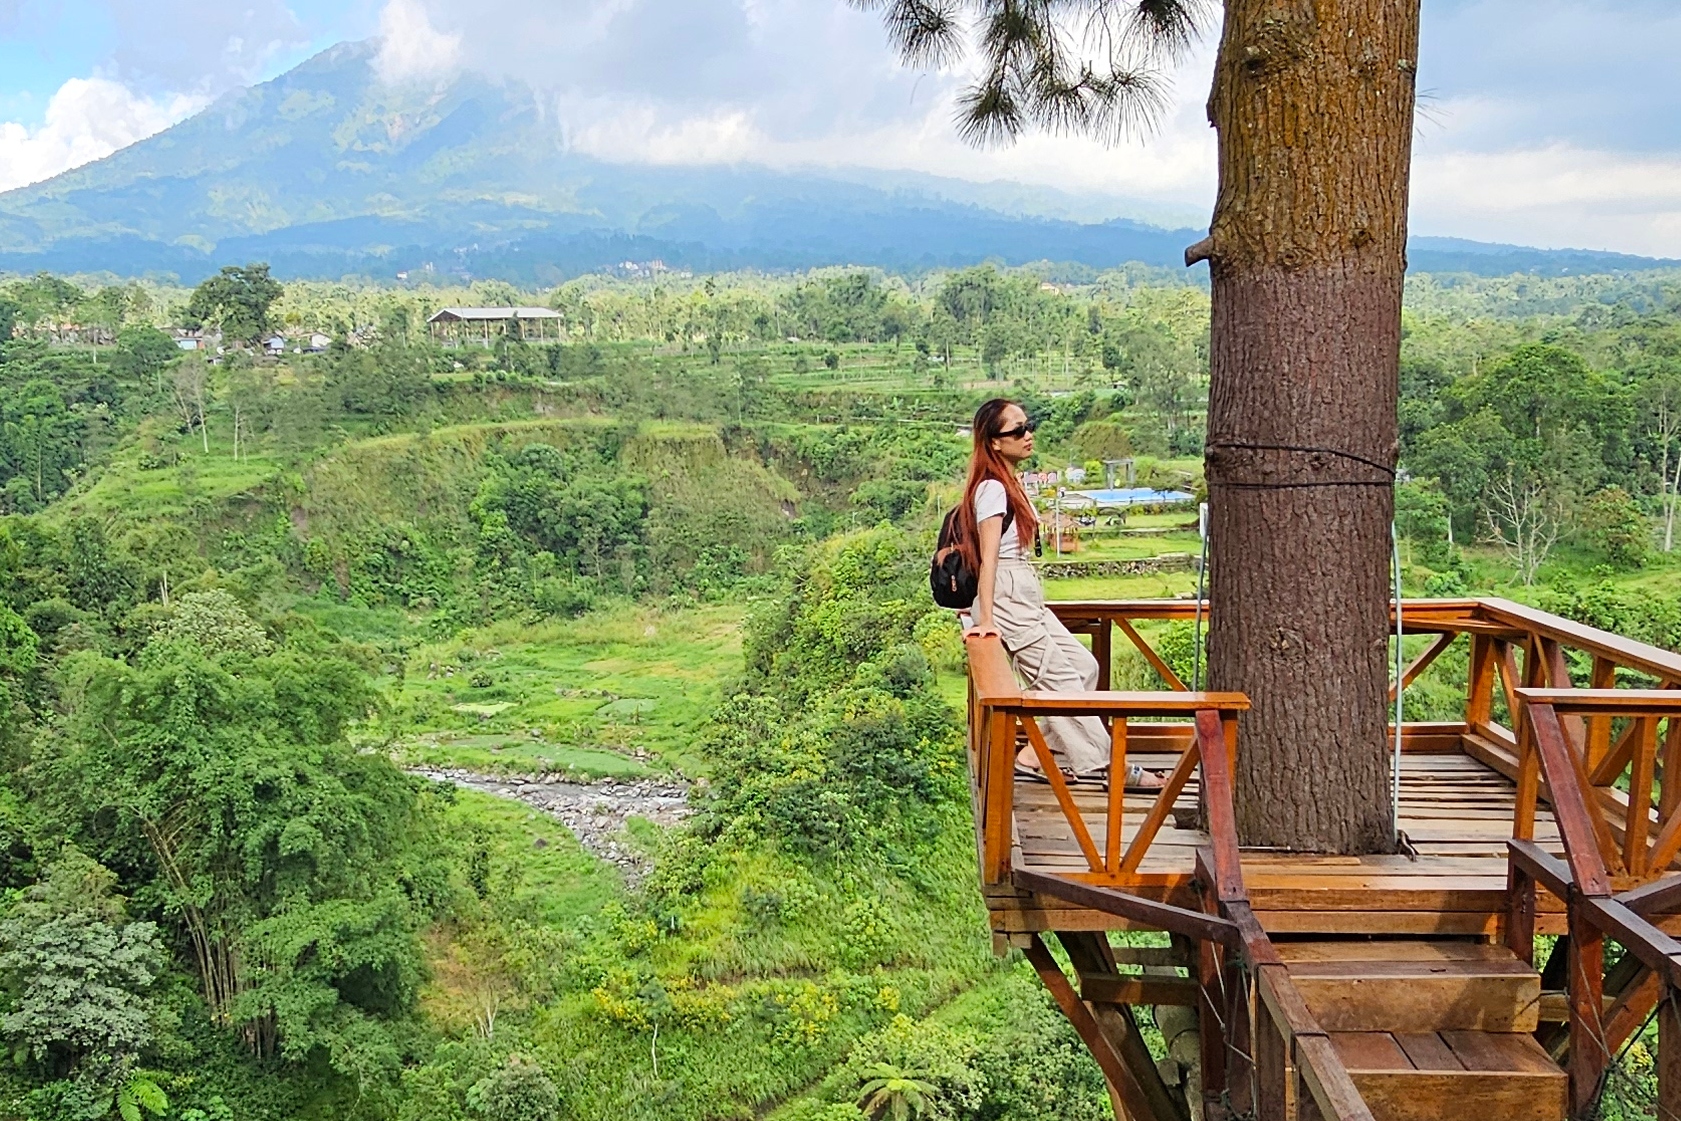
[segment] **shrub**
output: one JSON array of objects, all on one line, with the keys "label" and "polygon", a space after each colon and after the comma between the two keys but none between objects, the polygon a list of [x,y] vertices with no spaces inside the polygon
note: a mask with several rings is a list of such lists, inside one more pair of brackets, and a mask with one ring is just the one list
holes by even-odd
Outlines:
[{"label": "shrub", "polygon": [[551,1121],[560,1108],[560,1094],[539,1064],[520,1055],[510,1055],[503,1067],[474,1084],[467,1092],[467,1104],[475,1114],[489,1121]]},{"label": "shrub", "polygon": [[1643,564],[1650,550],[1650,527],[1637,502],[1623,488],[1612,486],[1599,491],[1590,499],[1583,520],[1584,527],[1591,542],[1616,567],[1626,569],[1638,568]]}]

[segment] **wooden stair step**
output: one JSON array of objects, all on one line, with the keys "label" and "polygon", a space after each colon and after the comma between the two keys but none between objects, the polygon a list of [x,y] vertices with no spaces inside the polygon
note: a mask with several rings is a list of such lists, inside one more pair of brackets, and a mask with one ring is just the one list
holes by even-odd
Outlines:
[{"label": "wooden stair step", "polygon": [[1325,1031],[1422,1033],[1446,1031],[1533,1032],[1540,1022],[1540,973],[1502,947],[1463,942],[1417,940],[1348,942],[1282,943],[1276,946],[1309,1010]]},{"label": "wooden stair step", "polygon": [[1520,1032],[1441,1031],[1420,1033],[1334,1032],[1330,1037],[1354,1084],[1376,1121],[1441,1121],[1445,1118],[1494,1119],[1501,1121],[1564,1121],[1568,1107],[1568,1078],[1531,1036]]}]

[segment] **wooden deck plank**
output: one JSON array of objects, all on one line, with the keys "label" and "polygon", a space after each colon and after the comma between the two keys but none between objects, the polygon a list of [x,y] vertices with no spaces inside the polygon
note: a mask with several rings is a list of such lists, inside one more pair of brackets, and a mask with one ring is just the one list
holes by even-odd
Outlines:
[{"label": "wooden deck plank", "polygon": [[1412,1070],[1414,1066],[1392,1035],[1387,1032],[1332,1032],[1331,1039],[1345,1066],[1351,1070]]},{"label": "wooden deck plank", "polygon": [[1466,1068],[1438,1032],[1420,1033],[1394,1033],[1395,1040],[1416,1069],[1425,1070],[1458,1071]]},{"label": "wooden deck plank", "polygon": [[1440,1035],[1468,1070],[1513,1071],[1546,1076],[1557,1076],[1560,1072],[1558,1067],[1530,1034],[1522,1032],[1508,1033],[1495,1033],[1464,1031],[1444,1031]]},{"label": "wooden deck plank", "polygon": [[[1245,880],[1262,923],[1270,931],[1489,935],[1497,928],[1506,885],[1507,856],[1516,784],[1472,754],[1406,754],[1402,757],[1400,824],[1417,855],[1339,857],[1254,851],[1242,853]],[[1016,783],[1013,865],[1031,870],[1080,876],[1094,881],[1075,834],[1048,784]],[[1140,890],[1160,891],[1169,886],[1195,905],[1189,892],[1197,850],[1210,842],[1206,833],[1194,827],[1198,812],[1197,782],[1193,775],[1138,868]],[[1053,910],[1005,892],[989,899],[995,929],[1035,929]],[[1071,798],[1095,844],[1107,852],[1107,795],[1100,787],[1074,787]],[[1124,851],[1156,802],[1152,795],[1127,795],[1118,833]],[[1563,852],[1557,824],[1543,804],[1536,819],[1535,842],[1551,853]],[[1165,770],[1180,758],[1176,753],[1129,751],[1128,759],[1152,770]],[[1547,930],[1558,901],[1544,894],[1539,907]],[[1011,909],[1023,912],[1017,919],[1004,917]],[[1090,928],[1111,925],[1099,917]]]}]

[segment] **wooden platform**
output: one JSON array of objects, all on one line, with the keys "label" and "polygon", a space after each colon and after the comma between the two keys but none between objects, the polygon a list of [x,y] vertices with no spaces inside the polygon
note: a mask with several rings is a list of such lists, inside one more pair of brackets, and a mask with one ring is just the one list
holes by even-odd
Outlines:
[{"label": "wooden platform", "polygon": [[[1491,767],[1464,753],[1410,753],[1402,755],[1401,826],[1417,855],[1334,857],[1244,851],[1243,873],[1254,909],[1269,933],[1470,934],[1493,935],[1506,904],[1507,840],[1511,837],[1516,785]],[[1049,784],[1021,781],[1014,788],[1015,826],[1011,866],[1046,873],[1082,875],[1089,867]],[[1191,886],[1196,850],[1209,844],[1209,835],[1197,828],[1198,790],[1192,777],[1138,868],[1146,882],[1129,890],[1189,907],[1196,905]],[[1010,890],[987,896],[995,930],[1003,933],[1055,929],[1125,929],[1127,920],[1089,911],[1075,928],[1063,908]],[[1101,848],[1105,843],[1106,793],[1094,787],[1074,786],[1073,793],[1090,833]],[[1152,795],[1127,795],[1123,847],[1138,830],[1153,801]],[[1549,853],[1562,853],[1562,843],[1550,812],[1542,805],[1536,820],[1536,842]],[[1563,902],[1544,895],[1537,927],[1540,933],[1563,933]],[[1151,770],[1171,770],[1176,756],[1138,754],[1130,758]]]},{"label": "wooden platform", "polygon": [[[970,689],[968,750],[980,885],[999,952],[1019,947],[1107,1077],[1117,1114],[1141,1121],[1187,1121],[1199,1099],[1204,1116],[1291,1121],[1447,1121],[1465,1116],[1547,1121],[1594,1115],[1609,1061],[1656,1015],[1658,1113],[1681,1118],[1681,940],[1681,764],[1681,656],[1501,600],[1396,604],[1408,634],[1436,636],[1398,677],[1403,690],[1457,641],[1470,647],[1464,714],[1454,722],[1409,722],[1401,728],[1399,855],[1342,857],[1241,848],[1234,777],[1247,696],[1190,690],[1146,640],[1137,624],[1190,620],[1198,605],[1169,601],[1052,605],[1070,630],[1089,637],[1101,671],[1095,691],[1063,694],[1021,688],[997,637],[969,635]],[[1112,770],[1134,763],[1171,776],[1165,792],[1128,796],[1062,780],[1043,723],[1061,717],[1097,718],[1108,731]],[[1132,1016],[1138,1004],[1195,1011],[1197,1060],[1164,1073]],[[1133,644],[1167,687],[1151,693],[1108,690],[1107,669],[1120,636]],[[1049,774],[1048,783],[1014,773],[1023,745]],[[1112,944],[1111,930],[1156,931],[1150,946]],[[1072,978],[1046,941],[1061,943]],[[1607,968],[1608,941],[1625,951]]]}]

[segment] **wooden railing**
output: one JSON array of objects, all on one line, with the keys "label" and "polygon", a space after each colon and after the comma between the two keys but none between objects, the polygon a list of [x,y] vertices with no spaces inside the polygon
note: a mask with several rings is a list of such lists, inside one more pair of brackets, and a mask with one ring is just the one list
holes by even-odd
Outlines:
[{"label": "wooden railing", "polygon": [[[1211,714],[1227,757],[1236,750],[1236,717],[1249,706],[1243,694],[1168,692],[1137,693],[1102,691],[1082,693],[1021,691],[1000,640],[991,638],[968,638],[971,697],[970,729],[983,885],[999,885],[1010,880],[1018,728],[1034,753],[1089,868],[1079,878],[1098,885],[1131,886],[1147,881],[1138,869],[1202,757],[1203,746],[1189,722],[1173,724],[1131,723],[1156,718]],[[1101,719],[1110,733],[1109,786],[1102,815],[1104,844],[1099,846],[1079,809],[1038,723],[1054,716],[1087,716]],[[1124,783],[1129,753],[1136,745],[1180,755],[1136,832],[1123,848]]]},{"label": "wooden railing", "polygon": [[[971,760],[982,879],[992,890],[1038,893],[1195,940],[1204,1023],[1223,1026],[1204,1037],[1204,1084],[1261,1117],[1280,1116],[1286,1096],[1314,1103],[1325,1118],[1354,1121],[1371,1117],[1324,1031],[1319,1030],[1249,906],[1237,846],[1231,787],[1239,718],[1249,705],[1240,694],[1195,692],[1145,637],[1151,624],[1194,619],[1199,605],[1188,601],[1055,602],[1051,606],[1073,633],[1089,635],[1099,666],[1098,691],[1072,694],[1021,691],[998,639],[969,639]],[[1404,634],[1431,639],[1401,673],[1401,688],[1411,686],[1463,638],[1467,667],[1459,719],[1408,722],[1401,730],[1403,752],[1469,754],[1516,782],[1504,936],[1518,956],[1533,961],[1537,890],[1543,887],[1568,905],[1568,1058],[1574,1112],[1583,1116],[1598,1098],[1611,1056],[1658,1010],[1660,1116],[1681,1118],[1681,944],[1655,925],[1681,905],[1681,793],[1681,655],[1501,599],[1405,601],[1400,612]],[[1103,802],[1101,846],[1059,772],[1037,721],[1049,716],[1096,716],[1110,729],[1111,774],[1123,776],[1130,752],[1178,756],[1166,782],[1130,838],[1123,836],[1124,795],[1115,781]],[[1085,869],[1055,875],[1023,868],[1013,851],[1014,769],[1019,729],[1038,759],[1085,863]],[[1202,912],[1169,904],[1142,862],[1192,775],[1198,772],[1207,844],[1196,860]],[[1136,650],[1162,683],[1160,692],[1111,692],[1116,631]],[[1606,1001],[1603,944],[1608,938],[1622,945],[1642,969]],[[1566,851],[1563,862],[1534,843],[1538,806],[1547,801]]]},{"label": "wooden railing", "polygon": [[1227,943],[1205,942],[1198,946],[1198,974],[1202,1005],[1202,1076],[1205,1095],[1218,1094],[1232,1114],[1274,1119],[1289,1116],[1288,1102],[1313,1102],[1322,1121],[1372,1121],[1372,1116],[1330,1040],[1306,1006],[1285,965],[1251,909],[1243,878],[1233,799],[1232,752],[1217,749],[1230,729],[1210,711],[1199,711],[1195,722],[1201,760],[1201,780],[1210,844],[1197,853],[1197,879],[1206,908],[1232,924],[1236,940]]},{"label": "wooden railing", "polygon": [[[1409,752],[1467,752],[1522,786],[1514,819],[1514,837],[1532,839],[1535,809],[1534,764],[1519,778],[1530,752],[1524,690],[1585,688],[1592,691],[1631,686],[1681,691],[1681,655],[1504,599],[1405,600],[1401,620],[1404,635],[1432,639],[1403,669],[1402,682],[1410,687],[1462,638],[1468,665],[1459,720],[1408,721],[1402,731],[1402,748]],[[1587,772],[1589,797],[1611,815],[1610,833],[1639,859],[1640,815],[1632,811],[1623,789],[1655,774],[1664,777],[1648,836],[1656,837],[1681,803],[1681,719],[1667,726],[1658,758],[1652,721],[1628,720],[1626,711],[1571,711],[1560,714]],[[1073,633],[1089,635],[1099,663],[1099,688],[1110,685],[1116,631],[1135,648],[1169,691],[1189,690],[1186,682],[1149,643],[1138,625],[1167,621],[1191,622],[1199,609],[1194,601],[1054,602],[1051,607]],[[1182,750],[1190,737],[1188,726],[1159,726],[1152,732],[1163,749]],[[1653,868],[1663,867],[1681,855],[1681,828],[1664,839],[1673,848]],[[1650,870],[1632,868],[1620,857],[1608,864],[1615,876],[1645,876]],[[1636,844],[1627,845],[1628,830],[1636,830]]]},{"label": "wooden railing", "polygon": [[[971,747],[978,784],[976,805],[985,880],[1138,921],[1192,940],[1197,947],[1197,982],[1203,1022],[1201,1065],[1204,1097],[1259,1117],[1283,1117],[1286,1100],[1313,1102],[1324,1121],[1371,1121],[1371,1115],[1325,1031],[1314,1020],[1254,913],[1244,886],[1233,802],[1232,769],[1237,748],[1236,719],[1249,705],[1243,694],[1167,692],[1054,694],[1019,690],[998,639],[968,640],[971,687]],[[1119,778],[1126,770],[1129,739],[1142,730],[1154,749],[1176,747],[1180,757],[1129,843],[1122,849],[1123,782],[1111,782],[1105,805],[1104,846],[1097,846],[1036,722],[1045,716],[1098,716],[1108,724],[1111,740],[1110,774]],[[1010,866],[1009,839],[1018,727],[1031,745],[1088,864],[1088,872],[1060,876]],[[1144,882],[1136,868],[1194,770],[1198,772],[1209,843],[1197,852],[1197,875],[1204,910],[1200,913],[1120,890]],[[1154,1116],[1146,1088],[1121,1060],[1036,934],[1026,944],[1029,959],[1102,1066],[1130,1113]],[[1129,720],[1189,716],[1188,723],[1130,725]]]},{"label": "wooden railing", "polygon": [[[1511,840],[1506,943],[1522,958],[1532,961],[1537,886],[1567,902],[1569,938],[1560,948],[1567,956],[1568,1057],[1573,1116],[1587,1116],[1602,1092],[1605,1072],[1623,1045],[1656,1009],[1659,1019],[1658,1116],[1681,1117],[1681,1019],[1677,1013],[1677,994],[1681,992],[1681,944],[1658,928],[1650,919],[1681,909],[1681,874],[1664,875],[1681,846],[1681,771],[1675,771],[1681,715],[1681,692],[1665,689],[1521,689],[1516,692],[1527,716],[1519,781],[1520,797],[1532,807],[1544,786],[1566,853],[1562,862],[1522,835]],[[1622,946],[1641,966],[1606,1006],[1604,957],[1607,937]],[[1591,765],[1590,747],[1596,720],[1612,732],[1615,721],[1627,722],[1614,747]],[[1630,789],[1619,805],[1597,781],[1614,772],[1630,775]],[[1661,792],[1653,799],[1659,723],[1667,725]]]}]

